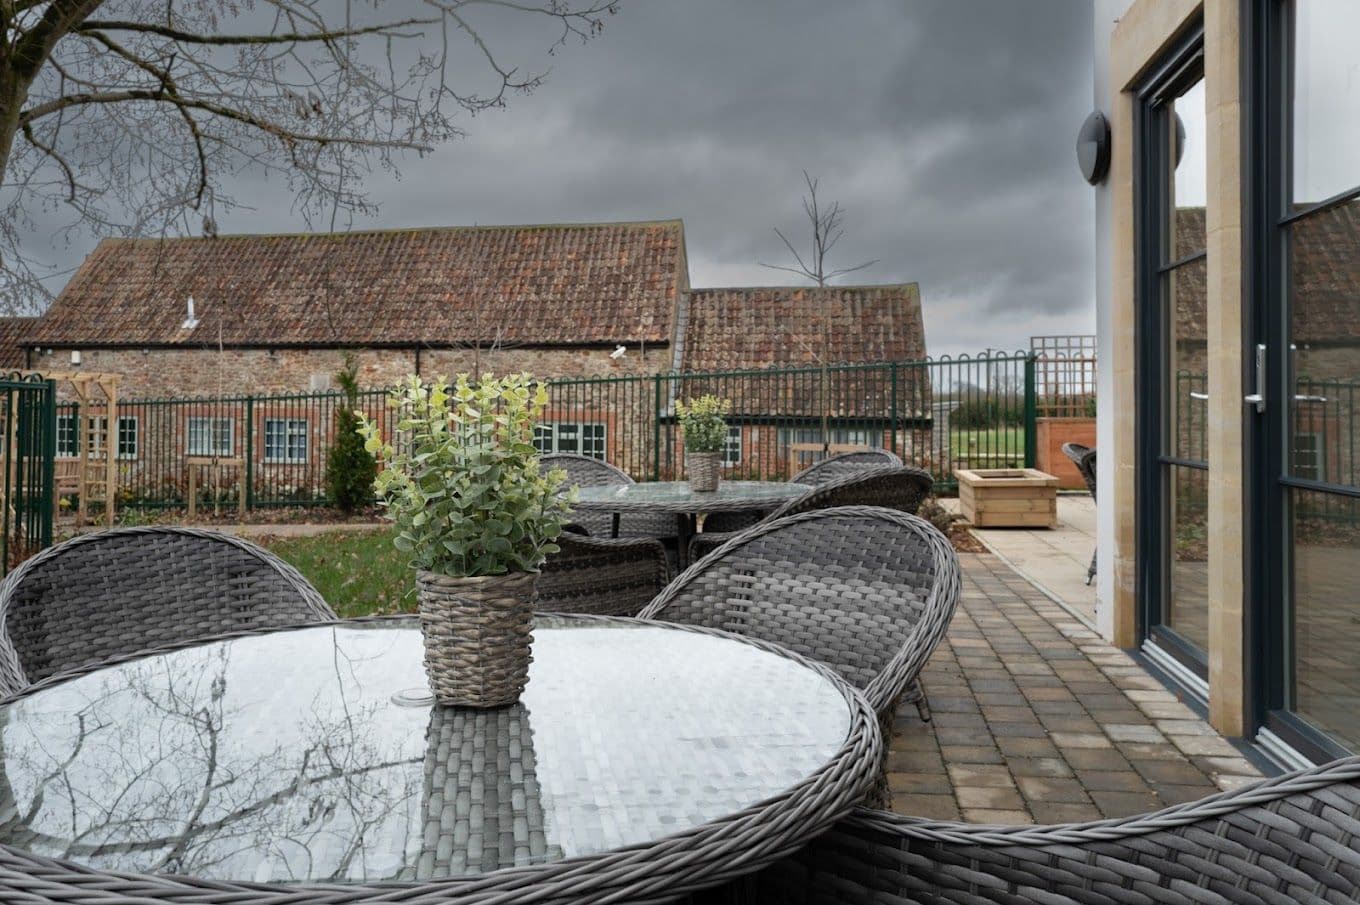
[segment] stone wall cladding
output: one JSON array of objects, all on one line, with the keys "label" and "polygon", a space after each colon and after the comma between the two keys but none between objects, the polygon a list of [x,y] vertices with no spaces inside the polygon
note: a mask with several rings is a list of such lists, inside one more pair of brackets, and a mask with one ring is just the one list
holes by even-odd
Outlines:
[{"label": "stone wall cladding", "polygon": [[[81,347],[81,365],[71,365],[71,348],[53,348],[32,356],[32,367],[44,370],[106,372],[121,374],[120,396],[127,399],[163,399],[225,395],[267,395],[316,392],[334,386],[334,374],[342,367],[344,350],[332,349],[210,349],[118,349]],[[420,372],[428,378],[441,374],[450,376],[477,368],[495,373],[529,372],[542,377],[626,376],[656,373],[670,369],[671,357],[669,345],[655,345],[642,350],[631,346],[622,358],[612,359],[607,348],[517,348],[479,351],[467,350],[425,349],[420,352]],[[417,354],[410,348],[388,349],[356,349],[361,387],[389,387],[415,371]],[[70,399],[69,391],[61,387],[62,399]]]}]

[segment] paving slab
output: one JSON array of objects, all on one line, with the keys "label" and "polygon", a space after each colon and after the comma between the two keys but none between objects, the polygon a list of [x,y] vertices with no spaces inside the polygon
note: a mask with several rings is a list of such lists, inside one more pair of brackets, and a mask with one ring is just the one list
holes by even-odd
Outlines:
[{"label": "paving slab", "polygon": [[961,554],[964,593],[948,635],[923,672],[923,684],[933,708],[933,721],[924,724],[913,706],[902,707],[895,722],[888,763],[893,810],[920,817],[1004,824],[1053,823],[1126,816],[1195,799],[1258,779],[1261,774],[1236,748],[1127,658],[993,554]]}]

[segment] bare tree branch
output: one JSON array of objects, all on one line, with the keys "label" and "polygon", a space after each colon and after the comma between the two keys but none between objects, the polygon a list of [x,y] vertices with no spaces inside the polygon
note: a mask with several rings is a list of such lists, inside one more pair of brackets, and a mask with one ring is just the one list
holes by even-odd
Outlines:
[{"label": "bare tree branch", "polygon": [[[463,134],[459,118],[506,105],[510,97],[542,86],[547,70],[526,70],[497,52],[493,32],[515,18],[556,23],[543,37],[548,55],[570,38],[591,39],[618,8],[616,0],[420,0],[417,12],[393,16],[384,4],[331,0],[199,0],[153,4],[142,0],[0,0],[0,297],[11,311],[40,309],[57,270],[39,265],[30,246],[36,234],[67,242],[78,236],[185,234],[215,229],[216,215],[240,207],[229,188],[242,173],[280,181],[307,223],[336,224],[376,210],[362,189],[373,170],[395,171],[407,153],[422,154]],[[479,65],[461,64],[461,54]]]}]

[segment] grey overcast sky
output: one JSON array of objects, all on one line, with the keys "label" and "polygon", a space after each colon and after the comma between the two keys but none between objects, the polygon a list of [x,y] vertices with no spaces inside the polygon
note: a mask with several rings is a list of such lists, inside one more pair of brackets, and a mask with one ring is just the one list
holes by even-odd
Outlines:
[{"label": "grey overcast sky", "polygon": [[[1092,196],[1075,165],[1075,132],[1092,105],[1091,0],[623,0],[600,38],[543,55],[553,35],[539,30],[491,35],[525,69],[551,65],[550,79],[537,93],[464,122],[468,135],[424,159],[405,162],[399,179],[380,171],[369,178],[368,192],[382,207],[377,217],[353,220],[352,228],[684,218],[693,286],[766,285],[797,282],[758,263],[789,263],[772,226],[801,239],[806,233],[800,207],[803,168],[820,178],[824,197],[842,202],[847,232],[832,263],[843,266],[874,258],[878,263],[845,279],[856,282],[920,282],[931,355],[1025,346],[1031,334],[1094,332]],[[274,188],[245,183],[237,194],[255,208],[222,217],[221,233],[305,230]],[[65,251],[77,261],[89,245]]]}]

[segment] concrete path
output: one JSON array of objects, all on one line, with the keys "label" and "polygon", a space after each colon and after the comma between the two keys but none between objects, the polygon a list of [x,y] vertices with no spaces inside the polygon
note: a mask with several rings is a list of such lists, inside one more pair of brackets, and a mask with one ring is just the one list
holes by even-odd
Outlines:
[{"label": "concrete path", "polygon": [[1198,798],[1252,781],[1260,774],[1240,753],[1125,654],[1111,646],[993,554],[962,554],[965,590],[947,638],[928,664],[922,680],[933,711],[933,721],[923,724],[912,706],[903,706],[895,724],[888,765],[893,810],[922,817],[1005,824],[1050,823],[1127,816]]},{"label": "concrete path", "polygon": [[[1095,504],[1087,494],[1064,495],[1058,497],[1058,527],[1054,529],[1003,528],[973,529],[973,534],[996,555],[1026,577],[1029,581],[1059,600],[1092,625],[1096,625],[1096,597],[1094,584],[1085,585],[1087,570],[1096,545],[1095,529],[1096,513]],[[944,499],[940,503],[958,512],[958,499]]]}]

